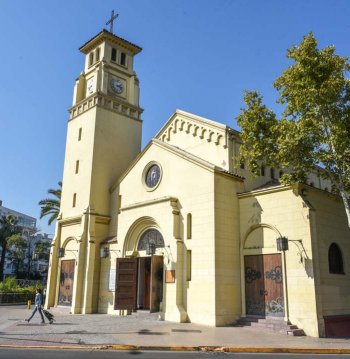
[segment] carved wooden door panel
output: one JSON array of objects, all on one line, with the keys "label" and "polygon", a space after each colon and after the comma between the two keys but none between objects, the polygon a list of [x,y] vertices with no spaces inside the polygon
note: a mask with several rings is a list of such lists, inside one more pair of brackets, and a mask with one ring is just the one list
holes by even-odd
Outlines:
[{"label": "carved wooden door panel", "polygon": [[72,304],[73,286],[74,280],[75,260],[62,260],[61,263],[60,281],[59,290],[58,305],[64,305],[69,306]]},{"label": "carved wooden door panel", "polygon": [[284,306],[283,283],[283,278],[282,267],[281,254],[270,254],[263,256],[264,268],[264,283],[265,287],[264,291],[265,301],[265,316],[284,317]]},{"label": "carved wooden door panel", "polygon": [[246,305],[246,315],[266,316],[283,317],[284,315],[283,277],[282,273],[281,256],[280,254],[271,254],[267,255],[245,256],[245,283]]},{"label": "carved wooden door panel", "polygon": [[163,256],[157,256],[153,255],[151,265],[151,289],[150,308],[150,312],[158,312],[160,309],[160,303],[163,299]]},{"label": "carved wooden door panel", "polygon": [[245,268],[245,285],[246,307],[246,314],[250,315],[265,316],[265,296],[260,292],[264,288],[263,255],[255,255],[253,256],[244,256]]},{"label": "carved wooden door panel", "polygon": [[126,310],[136,310],[137,304],[137,276],[138,262],[137,258],[117,258],[116,284],[115,301],[115,309]]}]

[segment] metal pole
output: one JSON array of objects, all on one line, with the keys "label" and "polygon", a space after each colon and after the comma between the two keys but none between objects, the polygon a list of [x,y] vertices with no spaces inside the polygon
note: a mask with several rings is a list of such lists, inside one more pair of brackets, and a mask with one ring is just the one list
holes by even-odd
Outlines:
[{"label": "metal pole", "polygon": [[285,251],[283,251],[283,264],[284,280],[284,284],[285,302],[285,319],[288,323],[289,321],[289,308],[288,295],[287,276],[286,257]]}]

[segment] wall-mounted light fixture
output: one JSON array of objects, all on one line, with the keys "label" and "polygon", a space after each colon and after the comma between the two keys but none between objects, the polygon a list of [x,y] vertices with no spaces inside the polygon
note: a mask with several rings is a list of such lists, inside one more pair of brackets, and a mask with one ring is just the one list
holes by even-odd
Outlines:
[{"label": "wall-mounted light fixture", "polygon": [[115,252],[117,255],[118,258],[118,253],[120,253],[120,250],[113,250],[108,247],[101,247],[100,252],[100,258],[107,258],[109,257],[111,252]]},{"label": "wall-mounted light fixture", "polygon": [[146,249],[146,254],[149,255],[154,255],[156,251],[156,247],[155,243],[148,243]]},{"label": "wall-mounted light fixture", "polygon": [[57,256],[59,258],[63,258],[65,255],[65,248],[62,248],[62,247],[58,249]]},{"label": "wall-mounted light fixture", "polygon": [[108,247],[102,247],[100,250],[100,258],[107,258],[109,255],[110,251]]},{"label": "wall-mounted light fixture", "polygon": [[[76,252],[78,252],[78,250],[76,250],[66,249],[62,247],[58,249],[57,256],[59,258],[63,258],[65,256],[65,252],[69,252],[73,253],[74,256],[76,260],[78,259],[75,253]],[[77,261],[76,264],[77,266]]]},{"label": "wall-mounted light fixture", "polygon": [[279,251],[285,252],[285,251],[289,249],[288,242],[288,238],[286,237],[280,237],[276,239],[277,249]]},{"label": "wall-mounted light fixture", "polygon": [[308,259],[308,257],[305,249],[303,245],[302,240],[290,240],[286,237],[280,237],[276,239],[277,246],[277,250],[280,251],[284,252],[288,250],[289,250],[289,244],[287,243],[291,242],[295,244],[298,250],[297,254],[300,258],[299,262],[302,263],[304,262],[304,259]]}]

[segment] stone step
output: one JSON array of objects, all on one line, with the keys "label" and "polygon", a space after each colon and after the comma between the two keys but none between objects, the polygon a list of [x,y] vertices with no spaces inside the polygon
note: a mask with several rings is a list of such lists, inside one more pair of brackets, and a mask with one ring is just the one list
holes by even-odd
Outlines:
[{"label": "stone step", "polygon": [[306,335],[303,329],[291,329],[293,330],[287,331],[287,335],[294,336],[306,336]]},{"label": "stone step", "polygon": [[287,322],[280,318],[264,318],[246,317],[242,317],[236,325],[250,327],[262,330],[295,336],[300,336],[305,335],[304,330],[300,329],[295,325],[294,325],[289,322]]}]

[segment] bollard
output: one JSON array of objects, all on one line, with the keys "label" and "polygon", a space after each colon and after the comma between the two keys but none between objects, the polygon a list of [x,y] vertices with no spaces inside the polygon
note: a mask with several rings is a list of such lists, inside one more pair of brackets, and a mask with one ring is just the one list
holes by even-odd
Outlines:
[{"label": "bollard", "polygon": [[28,300],[27,304],[27,308],[30,309],[31,309],[31,300]]}]

